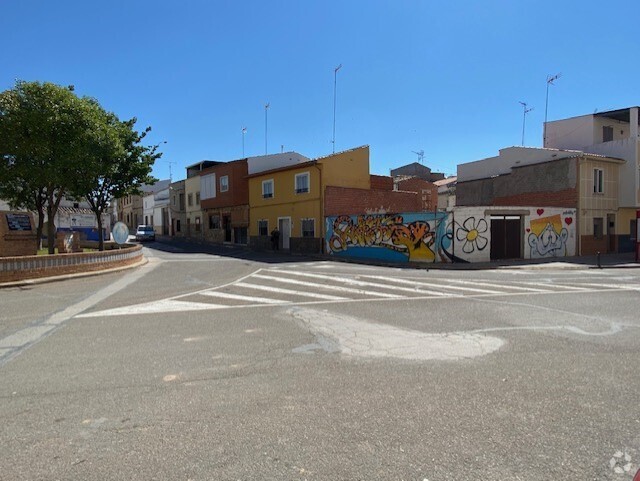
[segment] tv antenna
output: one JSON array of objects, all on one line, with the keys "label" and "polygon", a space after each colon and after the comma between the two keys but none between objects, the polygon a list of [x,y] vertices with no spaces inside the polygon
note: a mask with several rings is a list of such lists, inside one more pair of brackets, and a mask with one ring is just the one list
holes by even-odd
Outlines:
[{"label": "tv antenna", "polygon": [[522,146],[524,146],[525,131],[526,117],[527,113],[528,113],[533,110],[533,107],[529,108],[528,109],[528,104],[525,102],[520,101],[519,103],[523,106],[523,117],[522,138]]},{"label": "tv antenna", "polygon": [[424,160],[424,150],[421,150],[417,151],[413,151],[411,152],[417,154],[419,163],[423,164]]}]

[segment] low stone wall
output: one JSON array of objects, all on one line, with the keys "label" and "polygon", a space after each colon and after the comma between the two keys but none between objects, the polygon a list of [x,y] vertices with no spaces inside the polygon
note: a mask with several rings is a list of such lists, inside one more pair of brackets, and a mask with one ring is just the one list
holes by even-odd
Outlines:
[{"label": "low stone wall", "polygon": [[70,274],[84,272],[97,271],[135,264],[142,259],[142,245],[129,245],[121,249],[97,252],[33,256],[9,257],[0,258],[0,283]]}]

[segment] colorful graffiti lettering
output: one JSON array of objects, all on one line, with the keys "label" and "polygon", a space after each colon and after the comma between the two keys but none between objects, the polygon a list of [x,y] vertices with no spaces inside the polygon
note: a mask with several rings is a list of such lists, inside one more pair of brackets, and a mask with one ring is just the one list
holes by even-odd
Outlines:
[{"label": "colorful graffiti lettering", "polygon": [[351,247],[380,247],[405,254],[409,261],[436,261],[435,247],[437,235],[426,220],[417,220],[405,223],[403,215],[393,215],[360,215],[355,218],[345,215],[336,217],[332,222],[333,233],[327,241],[329,252],[334,253],[345,251]]},{"label": "colorful graffiti lettering", "polygon": [[[568,237],[568,230],[562,226],[561,215],[554,215],[552,216],[531,220],[530,225],[530,232],[528,238],[528,243],[531,249],[531,258],[554,257],[566,255],[566,244]],[[571,221],[566,223],[570,225]]]}]

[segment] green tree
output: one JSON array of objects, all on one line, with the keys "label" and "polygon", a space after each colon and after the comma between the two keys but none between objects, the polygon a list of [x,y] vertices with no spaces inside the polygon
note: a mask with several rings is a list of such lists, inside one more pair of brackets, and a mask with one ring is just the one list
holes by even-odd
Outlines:
[{"label": "green tree", "polygon": [[[38,209],[38,205],[42,205],[42,212],[46,211],[48,222],[47,236],[49,253],[55,253],[55,226],[53,222],[61,200],[67,192],[77,190],[77,182],[82,180],[78,175],[85,159],[90,158],[95,149],[97,127],[100,119],[96,101],[85,97],[81,98],[74,94],[73,87],[62,87],[51,83],[17,81],[14,88],[0,93],[0,157],[2,164],[0,171],[0,190],[10,203]],[[39,210],[39,227],[42,222],[42,215]]]},{"label": "green tree", "polygon": [[153,184],[157,180],[150,176],[154,161],[163,155],[157,151],[158,146],[145,146],[140,143],[151,129],[147,128],[141,134],[134,129],[136,118],[121,122],[115,114],[106,112],[96,104],[97,116],[101,119],[95,133],[93,154],[81,165],[77,176],[83,181],[75,185],[72,194],[75,198],[85,198],[96,216],[100,235],[99,250],[104,250],[102,234],[102,216],[106,211],[112,199],[131,194],[138,194],[141,184]]}]

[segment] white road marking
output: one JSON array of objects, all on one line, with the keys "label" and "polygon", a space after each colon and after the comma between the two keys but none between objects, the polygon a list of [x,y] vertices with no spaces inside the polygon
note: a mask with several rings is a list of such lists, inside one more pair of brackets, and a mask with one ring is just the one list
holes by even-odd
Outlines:
[{"label": "white road marking", "polygon": [[290,303],[290,301],[268,298],[241,295],[217,291],[208,291],[200,293],[200,295],[238,300],[249,302],[259,303],[266,304],[279,304]]},{"label": "white road marking", "polygon": [[[288,274],[292,274],[298,276],[328,280],[343,283],[348,285],[352,285],[364,287],[370,287],[414,293],[419,293],[431,295],[434,293],[430,291],[424,291],[417,288],[401,287],[389,284],[383,284],[364,281],[348,278],[300,272],[285,272]],[[442,295],[449,295],[445,293],[438,293]],[[359,276],[362,277],[373,277],[371,276]]]},{"label": "white road marking", "polygon": [[586,283],[578,282],[577,285],[585,286],[589,286],[599,288],[606,288],[614,290],[629,290],[640,291],[640,286],[633,284],[613,284],[591,283]]},{"label": "white road marking", "polygon": [[321,284],[306,282],[293,279],[283,278],[261,274],[257,274],[252,277],[262,279],[302,286],[311,287],[342,292],[346,292],[364,295],[378,296],[379,297],[394,298],[403,297],[395,294],[367,291],[359,289]]},{"label": "white road marking", "polygon": [[[453,286],[449,285],[445,285],[435,282],[428,282],[420,281],[420,282],[394,278],[392,279],[381,276],[364,276],[362,277],[381,279],[386,279],[391,282],[395,282],[403,284],[417,285],[426,286],[439,289],[443,289],[460,290],[477,292],[485,294],[503,294],[503,292],[491,290],[468,287]],[[434,294],[431,291],[430,294]]]},{"label": "white road marking", "polygon": [[499,349],[504,343],[503,339],[483,334],[462,332],[432,333],[405,329],[360,319],[354,317],[306,308],[292,308],[288,312],[314,334],[319,337],[318,347],[329,346],[329,352],[334,349],[331,343],[323,342],[322,337],[334,340],[342,354],[353,356],[381,358],[386,357],[420,361],[435,360],[455,360],[486,355]]},{"label": "white road marking", "polygon": [[123,277],[79,302],[53,314],[38,324],[24,328],[0,340],[0,345],[3,349],[0,353],[0,366],[8,362],[29,347],[40,341],[53,332],[60,326],[80,313],[101,302],[145,276],[162,263],[156,258],[151,258],[147,264],[129,272]]},{"label": "white road marking", "polygon": [[457,284],[466,285],[477,285],[479,284],[483,286],[505,289],[519,290],[531,292],[550,292],[553,290],[547,289],[539,289],[535,288],[523,287],[516,286],[510,283],[506,284],[498,284],[494,282],[477,281],[473,281],[453,279],[446,279],[447,282],[452,282]]},{"label": "white road marking", "polygon": [[122,316],[140,314],[177,312],[207,310],[220,309],[229,307],[230,306],[204,303],[181,301],[169,299],[165,299],[146,303],[110,309],[83,314],[75,316],[79,318]]},{"label": "white road marking", "polygon": [[237,282],[235,286],[282,294],[293,295],[328,300],[344,300],[348,298],[324,294],[316,293],[305,291],[298,291],[294,290],[254,284],[242,282]]}]

